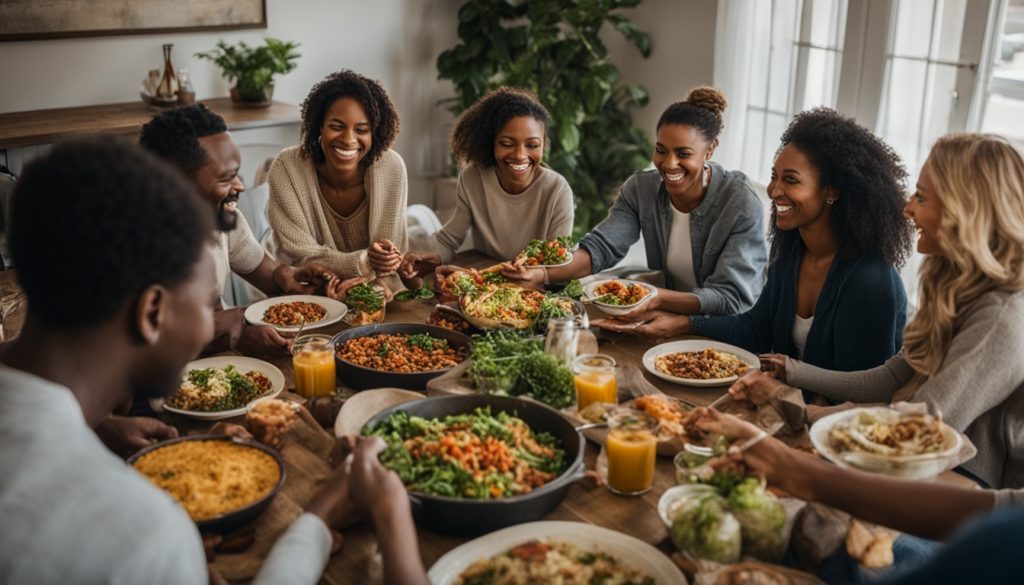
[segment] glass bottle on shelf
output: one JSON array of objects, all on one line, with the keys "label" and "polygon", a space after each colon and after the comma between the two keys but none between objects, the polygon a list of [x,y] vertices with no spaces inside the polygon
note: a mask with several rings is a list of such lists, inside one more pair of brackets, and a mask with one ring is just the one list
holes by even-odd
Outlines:
[{"label": "glass bottle on shelf", "polygon": [[164,62],[164,68],[162,77],[159,85],[157,89],[156,98],[162,101],[176,101],[179,84],[171,59],[171,51],[173,44],[163,44]]},{"label": "glass bottle on shelf", "polygon": [[571,367],[572,362],[577,352],[578,330],[573,316],[563,318],[553,318],[549,320],[545,339],[544,350],[561,361],[567,366]]},{"label": "glass bottle on shelf", "polygon": [[183,105],[192,104],[195,100],[195,92],[190,81],[187,70],[181,69],[178,73],[179,88],[177,92],[178,103]]}]

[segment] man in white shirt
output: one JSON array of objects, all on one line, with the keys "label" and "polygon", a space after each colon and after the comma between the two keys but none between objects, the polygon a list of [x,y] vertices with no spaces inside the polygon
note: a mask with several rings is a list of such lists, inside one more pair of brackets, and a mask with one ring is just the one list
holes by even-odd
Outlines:
[{"label": "man in white shirt", "polygon": [[[28,316],[20,336],[0,348],[0,500],[0,583],[106,583],[205,584],[208,579],[204,551],[198,530],[181,507],[106,449],[91,429],[109,417],[111,410],[133,396],[160,397],[174,390],[185,366],[213,335],[213,309],[219,297],[212,257],[204,248],[213,227],[209,214],[186,181],[170,167],[128,143],[110,137],[62,144],[26,167],[13,198],[10,246],[28,302]],[[377,461],[380,441],[358,443],[349,467],[339,466],[303,513],[273,547],[256,583],[316,583],[328,559],[332,542],[328,526],[341,527],[358,509],[369,511],[378,532],[386,561],[385,576],[389,583],[425,583],[407,499],[399,478]]]},{"label": "man in white shirt", "polygon": [[[239,195],[246,190],[240,176],[240,150],[229,134],[224,119],[201,103],[164,111],[143,127],[139,141],[144,148],[178,167],[192,183],[204,200],[215,209],[217,226],[209,249],[215,261],[218,288],[222,294],[232,271],[266,294],[312,294],[323,287],[335,274],[317,263],[296,268],[280,262],[265,251],[256,239],[244,217],[236,208]],[[223,311],[216,316],[214,351],[237,349],[248,355],[280,356],[287,354],[288,341],[272,328],[264,325],[246,325],[240,309]]]}]

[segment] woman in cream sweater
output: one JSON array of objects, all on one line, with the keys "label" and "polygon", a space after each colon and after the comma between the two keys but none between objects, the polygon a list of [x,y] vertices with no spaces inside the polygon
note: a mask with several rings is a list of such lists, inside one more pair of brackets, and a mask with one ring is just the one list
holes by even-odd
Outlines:
[{"label": "woman in cream sweater", "polygon": [[474,249],[498,259],[511,260],[533,239],[550,239],[571,235],[574,217],[572,190],[563,176],[543,165],[547,129],[550,124],[549,114],[532,93],[521,89],[503,87],[487,94],[461,115],[452,135],[452,148],[455,158],[466,165],[459,174],[456,209],[453,216],[435,236],[436,253],[406,255],[401,271],[405,277],[433,270],[438,264],[450,262],[472,229]]},{"label": "woman in cream sweater", "polygon": [[405,213],[407,202],[407,172],[402,158],[390,148],[399,132],[399,118],[390,99],[379,83],[347,69],[330,75],[313,87],[302,106],[301,144],[280,152],[269,172],[270,197],[268,213],[278,251],[300,265],[315,262],[325,265],[343,278],[390,275],[383,279],[392,291],[403,288],[395,274],[408,243]]}]

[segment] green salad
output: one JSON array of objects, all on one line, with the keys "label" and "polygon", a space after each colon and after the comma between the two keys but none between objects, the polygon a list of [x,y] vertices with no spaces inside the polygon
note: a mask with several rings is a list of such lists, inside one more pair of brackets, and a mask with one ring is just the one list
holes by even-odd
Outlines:
[{"label": "green salad", "polygon": [[384,295],[382,290],[376,286],[370,283],[364,283],[351,287],[347,294],[346,303],[351,309],[367,313],[375,313],[383,308],[385,301]]},{"label": "green salad", "polygon": [[474,335],[470,355],[472,362],[466,373],[478,390],[488,393],[518,396],[526,395],[555,408],[565,408],[573,404],[575,397],[572,371],[556,358],[544,352],[542,340],[514,331],[494,330],[478,335]]},{"label": "green salad", "polygon": [[388,444],[380,456],[381,463],[396,472],[410,491],[442,496],[476,499],[493,499],[524,494],[545,485],[560,475],[565,467],[565,452],[549,433],[534,433],[523,420],[504,412],[493,415],[489,408],[479,408],[470,413],[448,416],[438,419],[425,419],[400,411],[391,414],[388,419],[364,430],[363,435],[382,437]]},{"label": "green salad", "polygon": [[431,288],[427,287],[423,287],[418,289],[412,290],[409,289],[398,292],[393,297],[395,301],[406,301],[416,299],[427,299],[434,298],[435,294]]}]

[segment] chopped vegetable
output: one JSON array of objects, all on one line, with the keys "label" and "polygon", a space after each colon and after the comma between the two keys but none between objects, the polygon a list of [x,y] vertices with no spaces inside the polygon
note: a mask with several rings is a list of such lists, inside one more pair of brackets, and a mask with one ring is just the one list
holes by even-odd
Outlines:
[{"label": "chopped vegetable", "polygon": [[406,301],[416,299],[427,299],[434,298],[435,294],[431,288],[427,287],[423,287],[418,289],[409,289],[401,291],[395,294],[393,298],[396,301]]},{"label": "chopped vegetable", "polygon": [[542,341],[517,332],[497,330],[474,336],[470,356],[473,362],[466,373],[478,390],[496,394],[528,395],[555,408],[563,408],[572,404],[575,395],[572,372],[554,357],[544,353]]},{"label": "chopped vegetable", "polygon": [[677,547],[698,557],[722,563],[733,563],[739,560],[741,553],[741,527],[734,515],[727,510],[726,500],[710,488],[706,490],[696,490],[676,509],[671,529],[671,536]]},{"label": "chopped vegetable", "polygon": [[568,261],[572,240],[570,236],[561,236],[554,240],[532,239],[516,257],[516,262],[530,266],[538,266],[562,264]]},{"label": "chopped vegetable", "polygon": [[366,313],[374,313],[382,309],[385,301],[383,291],[378,287],[370,283],[364,283],[352,287],[347,293],[346,304],[352,309]]},{"label": "chopped vegetable", "polygon": [[783,539],[783,530],[785,523],[785,510],[775,496],[766,490],[763,483],[754,477],[747,477],[738,483],[727,496],[729,509],[740,523],[741,529],[743,554],[751,556],[767,562],[779,562],[785,551],[785,543]]},{"label": "chopped vegetable", "polygon": [[399,411],[392,414],[387,420],[364,430],[365,435],[382,437],[389,445],[380,455],[380,462],[397,473],[409,490],[443,496],[479,499],[493,499],[527,493],[555,479],[564,469],[565,454],[554,437],[547,433],[536,433],[521,419],[504,412],[492,415],[489,408],[478,408],[474,412],[430,420]]}]

